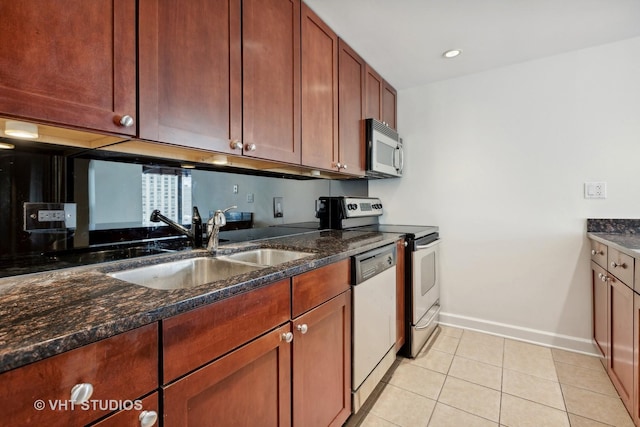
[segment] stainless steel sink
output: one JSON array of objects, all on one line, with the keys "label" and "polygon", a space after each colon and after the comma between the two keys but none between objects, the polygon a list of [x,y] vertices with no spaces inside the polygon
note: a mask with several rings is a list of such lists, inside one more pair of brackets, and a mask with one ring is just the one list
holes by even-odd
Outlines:
[{"label": "stainless steel sink", "polygon": [[262,266],[272,266],[307,257],[313,254],[304,252],[285,250],[264,248],[262,249],[257,249],[225,256],[221,258],[261,265]]},{"label": "stainless steel sink", "polygon": [[118,272],[110,273],[109,276],[128,282],[150,288],[164,290],[190,288],[213,282],[260,269],[265,267],[259,265],[236,262],[217,258],[205,257],[199,257],[149,266]]}]

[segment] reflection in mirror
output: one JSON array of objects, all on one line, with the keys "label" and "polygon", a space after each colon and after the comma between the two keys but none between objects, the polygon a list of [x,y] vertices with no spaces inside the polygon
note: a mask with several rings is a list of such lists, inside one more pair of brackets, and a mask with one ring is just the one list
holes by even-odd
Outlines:
[{"label": "reflection in mirror", "polygon": [[[0,277],[116,259],[111,252],[114,245],[128,257],[138,256],[148,249],[133,248],[141,242],[157,244],[175,236],[188,247],[188,241],[164,224],[149,222],[150,213],[157,208],[166,216],[190,228],[192,207],[197,206],[204,222],[218,209],[237,206],[229,215],[229,241],[270,237],[277,228],[317,229],[319,222],[315,215],[315,201],[323,195],[367,195],[368,187],[366,180],[342,181],[322,179],[303,179],[271,173],[267,176],[251,175],[261,171],[246,171],[239,173],[219,170],[181,169],[176,161],[137,156],[124,156],[114,153],[15,141],[16,148],[0,154]],[[76,205],[76,227],[39,230],[24,230],[24,203],[71,203]],[[234,229],[252,227],[251,233],[231,234],[242,231]],[[101,256],[90,257],[85,254],[102,250]],[[123,252],[123,245],[132,246]]]}]

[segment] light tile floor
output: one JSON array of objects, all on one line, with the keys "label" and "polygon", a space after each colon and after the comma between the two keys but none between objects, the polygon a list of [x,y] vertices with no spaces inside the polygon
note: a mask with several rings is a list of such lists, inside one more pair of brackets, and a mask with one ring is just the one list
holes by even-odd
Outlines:
[{"label": "light tile floor", "polygon": [[401,358],[393,371],[384,378],[378,398],[364,408],[355,423],[353,419],[346,425],[358,425],[364,427],[528,427],[570,427],[634,426],[598,358],[561,350],[553,349],[471,331],[441,326],[418,357],[414,360]]}]

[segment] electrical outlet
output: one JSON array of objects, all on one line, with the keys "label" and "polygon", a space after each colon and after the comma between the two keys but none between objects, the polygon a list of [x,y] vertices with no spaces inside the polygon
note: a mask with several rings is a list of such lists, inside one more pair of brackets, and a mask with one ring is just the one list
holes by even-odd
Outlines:
[{"label": "electrical outlet", "polygon": [[246,199],[247,203],[254,203],[254,194],[252,193],[247,193]]},{"label": "electrical outlet", "polygon": [[607,189],[606,182],[585,182],[584,191],[584,197],[587,199],[606,199],[607,195]]},{"label": "electrical outlet", "polygon": [[238,192],[238,186],[239,185],[235,184],[233,186],[233,194],[237,194]]}]

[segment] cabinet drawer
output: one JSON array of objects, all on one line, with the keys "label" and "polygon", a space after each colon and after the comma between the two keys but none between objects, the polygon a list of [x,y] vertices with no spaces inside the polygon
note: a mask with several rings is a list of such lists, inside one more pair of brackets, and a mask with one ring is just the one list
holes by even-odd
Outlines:
[{"label": "cabinet drawer", "polygon": [[[92,401],[103,402],[103,407],[108,406],[108,400],[133,400],[158,388],[158,325],[155,323],[22,367],[0,375],[0,418],[2,425],[39,426],[77,426],[84,425],[112,411],[107,408],[102,411],[97,403],[94,408]],[[77,406],[73,409],[70,402],[72,388],[77,384],[92,383],[93,391],[87,409]],[[36,401],[42,401],[45,409],[35,410]]]},{"label": "cabinet drawer", "polygon": [[634,264],[634,259],[632,257],[612,248],[609,248],[608,253],[608,263],[607,270],[628,286],[633,288]]},{"label": "cabinet drawer", "polygon": [[163,351],[163,383],[165,384],[201,366],[260,335],[265,332],[282,324],[290,318],[290,280],[286,279],[270,285],[214,303],[162,321]]},{"label": "cabinet drawer", "polygon": [[607,268],[607,259],[608,247],[604,244],[590,239],[591,245],[591,260],[595,262],[602,267]]},{"label": "cabinet drawer", "polygon": [[135,401],[120,411],[99,422],[92,427],[140,427],[142,424],[140,419],[142,413],[146,411],[145,417],[147,420],[154,415],[150,412],[155,412],[158,421],[151,425],[156,427],[160,425],[160,421],[161,415],[159,411],[159,392],[154,392],[154,393],[139,401]]},{"label": "cabinet drawer", "polygon": [[294,277],[292,287],[293,300],[292,307],[292,317],[296,317],[301,314],[323,303],[345,291],[350,288],[350,274],[351,260],[347,259]]}]

